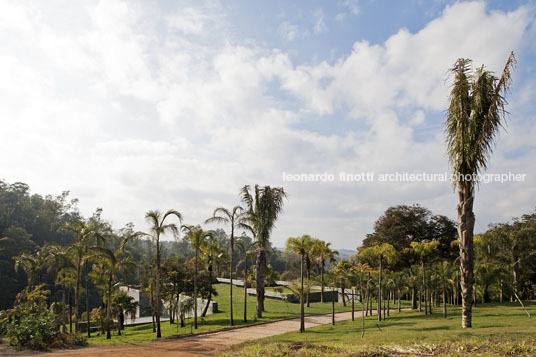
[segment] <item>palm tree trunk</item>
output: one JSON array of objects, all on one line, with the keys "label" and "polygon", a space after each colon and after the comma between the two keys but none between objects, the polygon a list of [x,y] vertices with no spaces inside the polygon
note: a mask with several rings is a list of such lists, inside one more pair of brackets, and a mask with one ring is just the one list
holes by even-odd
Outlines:
[{"label": "palm tree trunk", "polygon": [[151,281],[150,284],[150,300],[151,310],[152,324],[152,328],[154,334],[156,332],[155,319],[154,297],[153,286],[152,282]]},{"label": "palm tree trunk", "polygon": [[345,284],[344,283],[344,279],[341,279],[341,293],[343,306],[346,306],[345,296],[344,292],[344,288]]},{"label": "palm tree trunk", "polygon": [[400,288],[397,288],[397,292],[398,304],[398,312],[401,312],[401,303]]},{"label": "palm tree trunk", "polygon": [[107,332],[106,330],[107,335],[106,339],[111,339],[111,323],[112,325],[111,316],[111,290],[112,280],[112,276],[111,272],[109,278],[108,282],[108,286],[107,307],[106,316],[107,322],[106,324],[107,328]]},{"label": "palm tree trunk", "polygon": [[306,265],[307,275],[307,306],[309,309],[310,305],[310,264],[309,259],[308,257]]},{"label": "palm tree trunk", "polygon": [[66,298],[65,287],[62,291],[62,306],[63,304],[62,311],[62,332],[65,333],[66,333],[66,327],[67,313]]},{"label": "palm tree trunk", "polygon": [[72,304],[71,289],[69,289],[68,292],[69,310],[69,334],[72,334]]},{"label": "palm tree trunk", "polygon": [[355,311],[354,307],[354,303],[355,297],[354,299],[355,293],[353,286],[352,288],[352,299],[351,306],[352,314],[351,312],[352,317],[352,321],[354,321],[354,311]]},{"label": "palm tree trunk", "polygon": [[369,312],[369,302],[371,307],[372,304],[371,299],[370,283],[371,275],[370,271],[368,271],[368,272],[367,282],[366,289],[366,306],[367,308],[366,315],[368,318]]},{"label": "palm tree trunk", "polygon": [[[331,289],[332,293],[332,296],[331,294],[332,300],[332,325],[335,325],[335,304],[336,290],[337,289],[333,288]],[[334,293],[335,291],[335,295]]]},{"label": "palm tree trunk", "polygon": [[196,329],[198,328],[197,321],[197,307],[198,309],[197,302],[198,293],[197,290],[197,285],[198,265],[198,249],[196,249],[195,256],[194,278],[194,328]]},{"label": "palm tree trunk", "polygon": [[324,261],[322,261],[321,266],[321,303],[324,303],[324,268],[325,270],[324,265],[325,265]]},{"label": "palm tree trunk", "polygon": [[247,323],[247,290],[248,286],[247,271],[247,253],[244,260],[244,322]]},{"label": "palm tree trunk", "polygon": [[[87,325],[87,335],[89,339],[91,336],[90,322],[89,303],[89,299],[88,278],[88,268],[87,259],[84,265],[85,275],[85,287],[86,305]],[[88,248],[86,244],[86,257],[88,254]]]},{"label": "palm tree trunk", "polygon": [[446,298],[447,300],[446,288],[446,284],[447,283],[443,282],[442,292],[443,306],[443,317],[446,318],[447,316],[447,303]]},{"label": "palm tree trunk", "polygon": [[233,270],[234,248],[234,223],[232,223],[231,226],[230,250],[230,270],[229,268],[230,274],[230,292],[229,290],[230,296],[230,326],[234,326],[233,307]]},{"label": "palm tree trunk", "polygon": [[264,249],[265,248],[261,248],[258,253],[256,265],[256,286],[257,308],[257,317],[262,319],[262,313],[264,310],[264,278],[266,262],[266,253]]},{"label": "palm tree trunk", "polygon": [[77,273],[76,284],[74,302],[74,321],[75,329],[76,333],[79,333],[78,312],[79,308],[80,281],[81,269],[81,262],[82,258],[80,254],[78,257]]},{"label": "palm tree trunk", "polygon": [[473,235],[474,224],[473,201],[472,191],[467,184],[459,190],[459,203],[457,207],[458,219],[458,231],[460,254],[460,267],[462,298],[462,328],[468,328],[472,327],[472,301],[474,278],[474,258]]},{"label": "palm tree trunk", "polygon": [[378,289],[378,294],[377,301],[378,305],[377,309],[378,317],[378,321],[382,321],[381,312],[381,299],[382,301],[381,292],[381,288],[382,268],[382,259],[380,256],[379,265],[379,270]]},{"label": "palm tree trunk", "polygon": [[[387,316],[390,316],[390,295],[389,297],[387,300]],[[390,292],[388,293],[390,294]]]},{"label": "palm tree trunk", "polygon": [[301,278],[301,282],[300,301],[300,333],[301,333],[305,332],[304,319],[304,268],[304,256],[302,253],[301,258],[301,270],[300,274]]},{"label": "palm tree trunk", "polygon": [[157,338],[161,338],[160,312],[160,256],[160,252],[159,237],[157,237],[156,242],[156,302],[155,300],[156,308],[156,320],[157,334]]}]

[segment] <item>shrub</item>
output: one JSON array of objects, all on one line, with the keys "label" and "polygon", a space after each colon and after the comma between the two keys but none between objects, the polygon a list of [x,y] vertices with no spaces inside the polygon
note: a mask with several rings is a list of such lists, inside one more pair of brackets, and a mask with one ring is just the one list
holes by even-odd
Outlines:
[{"label": "shrub", "polygon": [[7,336],[10,344],[18,349],[23,349],[27,348],[37,350],[45,350],[51,347],[63,347],[71,345],[84,345],[86,342],[80,337],[69,336],[59,331],[58,316],[54,311],[54,306],[48,308],[46,304],[46,299],[50,292],[41,285],[34,288],[26,288],[17,295],[13,309],[2,311],[0,313],[0,331]]}]

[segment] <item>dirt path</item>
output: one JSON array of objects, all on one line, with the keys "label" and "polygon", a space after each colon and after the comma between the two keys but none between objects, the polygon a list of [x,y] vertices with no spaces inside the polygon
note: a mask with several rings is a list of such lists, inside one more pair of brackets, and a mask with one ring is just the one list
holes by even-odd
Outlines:
[{"label": "dirt path", "polygon": [[[39,355],[47,357],[86,356],[94,357],[109,356],[119,357],[134,356],[141,356],[145,357],[154,356],[162,357],[167,356],[211,356],[229,349],[233,345],[250,340],[273,336],[293,331],[299,330],[299,318],[278,321],[226,331],[215,332],[206,334],[175,339],[166,339],[138,345],[123,345],[107,347],[95,347],[76,350],[62,350]],[[320,315],[305,317],[305,326],[308,328],[331,323],[331,314]],[[336,313],[336,321],[351,320],[351,312]],[[361,317],[361,311],[356,311],[356,320]]]}]

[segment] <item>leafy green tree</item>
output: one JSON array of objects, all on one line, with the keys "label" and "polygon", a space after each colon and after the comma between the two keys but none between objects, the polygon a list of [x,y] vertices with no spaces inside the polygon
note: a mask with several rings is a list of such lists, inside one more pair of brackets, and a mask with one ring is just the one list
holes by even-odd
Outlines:
[{"label": "leafy green tree", "polygon": [[459,203],[457,207],[458,219],[458,236],[459,240],[462,295],[462,328],[472,328],[472,297],[474,278],[474,262],[473,233],[475,220],[473,210],[474,194],[476,181],[474,176],[486,169],[493,147],[494,142],[506,114],[505,106],[507,101],[504,96],[511,84],[511,70],[515,65],[516,61],[513,51],[509,57],[500,78],[495,77],[493,73],[485,69],[483,65],[475,70],[472,69],[471,60],[462,58],[458,59],[450,71],[453,77],[453,83],[449,98],[449,105],[446,122],[447,150],[453,173],[457,178],[453,183],[458,192]]},{"label": "leafy green tree", "polygon": [[258,243],[258,250],[256,262],[256,282],[257,304],[257,317],[262,319],[262,313],[264,310],[264,287],[265,271],[267,263],[266,257],[270,244],[270,236],[276,221],[283,208],[283,204],[286,194],[283,188],[273,188],[269,186],[263,186],[255,185],[253,190],[247,185],[240,190],[241,199],[246,207],[244,221]]},{"label": "leafy green tree", "polygon": [[[213,216],[205,221],[205,223],[217,223],[229,225],[231,230],[230,235],[230,252],[229,256],[230,260],[229,264],[230,285],[229,290],[230,301],[234,300],[233,299],[233,293],[232,295],[233,287],[234,246],[235,242],[235,229],[239,228],[243,222],[244,216],[244,209],[240,206],[235,206],[231,211],[223,207],[219,207],[214,210]],[[234,325],[233,308],[233,304],[230,304],[230,325],[233,326]]]}]

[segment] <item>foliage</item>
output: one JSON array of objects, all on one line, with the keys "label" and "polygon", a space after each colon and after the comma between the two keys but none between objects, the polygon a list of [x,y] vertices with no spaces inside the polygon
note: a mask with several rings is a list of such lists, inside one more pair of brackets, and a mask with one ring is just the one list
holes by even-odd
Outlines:
[{"label": "foliage", "polygon": [[52,347],[63,347],[71,343],[82,345],[86,344],[84,339],[74,339],[70,338],[64,333],[60,332],[58,325],[58,316],[54,311],[53,305],[49,308],[46,303],[47,296],[51,293],[43,288],[43,284],[33,288],[27,287],[17,295],[13,309],[1,311],[0,318],[1,330],[9,339],[9,344],[17,348],[22,349],[27,348],[37,350],[45,350]]}]

